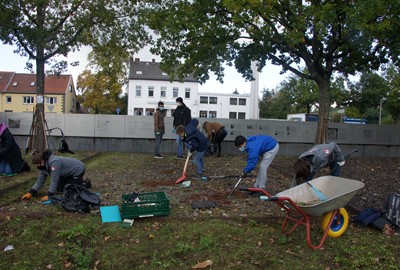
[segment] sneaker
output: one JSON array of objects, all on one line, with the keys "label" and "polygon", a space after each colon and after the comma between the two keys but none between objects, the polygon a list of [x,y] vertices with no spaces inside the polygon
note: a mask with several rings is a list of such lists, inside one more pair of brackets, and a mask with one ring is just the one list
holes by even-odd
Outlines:
[{"label": "sneaker", "polygon": [[155,157],[153,158],[159,158],[157,159],[165,158],[159,154],[157,154],[153,156]]}]

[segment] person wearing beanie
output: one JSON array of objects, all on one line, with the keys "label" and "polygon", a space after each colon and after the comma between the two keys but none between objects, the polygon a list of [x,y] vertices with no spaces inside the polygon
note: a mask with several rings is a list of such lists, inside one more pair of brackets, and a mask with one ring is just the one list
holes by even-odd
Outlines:
[{"label": "person wearing beanie", "polygon": [[36,182],[30,190],[26,194],[21,197],[21,200],[30,199],[37,194],[40,189],[44,186],[47,176],[51,177],[48,193],[40,200],[46,201],[57,192],[62,192],[66,184],[78,184],[88,188],[92,185],[82,179],[85,173],[85,165],[79,160],[73,158],[57,156],[52,153],[50,149],[34,154],[31,162],[38,167],[39,175]]},{"label": "person wearing beanie", "polygon": [[[176,97],[176,102],[177,106],[175,110],[172,114],[173,118],[174,118],[173,123],[173,131],[176,132],[176,128],[180,125],[186,126],[191,120],[191,111],[184,103],[182,98],[178,97],[177,99]],[[178,154],[178,158],[182,158],[183,156],[183,145],[181,137],[177,134],[176,135],[176,139]]]},{"label": "person wearing beanie", "polygon": [[5,124],[1,122],[0,127],[0,174],[2,175],[11,176],[17,173],[26,171],[30,171],[30,168],[28,164],[22,157],[20,148],[16,142],[12,134]]},{"label": "person wearing beanie", "polygon": [[203,130],[205,131],[210,142],[213,146],[213,154],[217,153],[217,156],[220,157],[221,155],[222,145],[221,147],[222,142],[227,135],[227,132],[224,126],[218,123],[205,121],[203,124]]},{"label": "person wearing beanie", "polygon": [[[260,155],[261,159],[258,172],[256,181],[253,187],[258,188],[265,189],[267,182],[267,173],[268,169],[275,157],[279,150],[279,145],[277,141],[272,137],[267,135],[258,135],[246,137],[240,135],[235,138],[234,143],[236,147],[239,147],[239,151],[243,152],[245,151],[248,153],[247,164],[242,173],[239,177],[244,177],[256,168]],[[257,192],[252,192],[251,195],[255,196],[264,195]]]},{"label": "person wearing beanie", "polygon": [[200,178],[203,180],[207,180],[207,178],[204,174],[204,161],[203,157],[208,147],[208,141],[202,132],[198,129],[199,121],[196,119],[192,119],[187,126],[179,125],[176,130],[176,132],[189,147],[189,155],[192,155],[194,152],[194,162],[197,168],[197,173],[196,177]]},{"label": "person wearing beanie", "polygon": [[164,119],[166,115],[166,111],[164,108],[164,104],[162,101],[158,102],[158,107],[154,115],[154,124],[155,144],[155,148],[154,157],[157,158],[163,158],[160,154],[159,150],[165,129]]}]

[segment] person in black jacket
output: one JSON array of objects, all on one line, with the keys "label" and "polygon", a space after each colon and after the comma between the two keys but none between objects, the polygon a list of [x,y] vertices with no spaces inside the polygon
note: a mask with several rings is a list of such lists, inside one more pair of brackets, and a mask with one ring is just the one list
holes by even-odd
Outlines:
[{"label": "person in black jacket", "polygon": [[20,148],[17,143],[16,143],[12,134],[4,123],[0,123],[0,174],[7,175],[13,175],[13,174],[25,171],[29,171],[31,169],[27,163],[22,157]]},{"label": "person in black jacket", "polygon": [[[191,110],[183,103],[183,99],[179,96],[176,100],[177,104],[177,108],[175,110],[172,115],[174,117],[173,124],[174,131],[176,132],[176,128],[181,125],[186,126],[191,120]],[[176,139],[178,150],[178,158],[182,158],[183,152],[183,145],[181,137],[177,134],[176,135]]]}]

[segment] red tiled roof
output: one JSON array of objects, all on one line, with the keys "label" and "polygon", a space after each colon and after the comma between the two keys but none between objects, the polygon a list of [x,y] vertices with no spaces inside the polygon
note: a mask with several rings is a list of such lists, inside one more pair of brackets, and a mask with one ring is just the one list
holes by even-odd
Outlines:
[{"label": "red tiled roof", "polygon": [[[15,93],[32,93],[32,94],[36,93],[36,74],[11,73],[12,72],[0,72],[0,77],[3,74],[7,74],[9,73],[14,74],[14,76],[10,76],[9,82],[7,86],[0,88],[0,92]],[[44,93],[51,94],[64,94],[68,89],[68,85],[73,76],[69,75],[59,75],[61,76],[54,75],[50,75],[45,77],[45,89]],[[0,86],[3,86],[2,81],[0,78]]]},{"label": "red tiled roof", "polygon": [[0,74],[0,92],[4,92],[7,88],[13,75],[16,73],[12,72],[5,72],[1,71]]}]

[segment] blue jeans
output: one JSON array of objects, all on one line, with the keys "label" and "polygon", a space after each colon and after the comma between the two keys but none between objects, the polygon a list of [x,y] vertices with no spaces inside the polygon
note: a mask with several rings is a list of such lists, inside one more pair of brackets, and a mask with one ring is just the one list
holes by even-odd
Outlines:
[{"label": "blue jeans", "polygon": [[0,162],[0,173],[4,173],[9,174],[15,173],[13,171],[6,160],[5,159],[1,159]]},{"label": "blue jeans", "polygon": [[176,140],[178,151],[178,156],[181,157],[182,157],[183,153],[183,145],[182,138],[178,135],[176,135]]},{"label": "blue jeans", "polygon": [[[335,176],[340,177],[340,172],[341,170],[339,164],[335,161],[330,164],[329,163],[330,170],[330,174],[331,176]],[[305,180],[308,181],[309,181],[313,179],[315,174],[316,173],[312,174]]]},{"label": "blue jeans", "polygon": [[161,133],[159,135],[155,135],[155,150],[154,154],[157,155],[161,154],[160,153],[159,151],[161,143],[163,136],[163,132],[159,132]]},{"label": "blue jeans", "polygon": [[206,152],[200,152],[196,151],[194,159],[194,162],[197,168],[197,172],[200,176],[203,173],[204,169],[204,162],[203,157],[205,153]]}]

